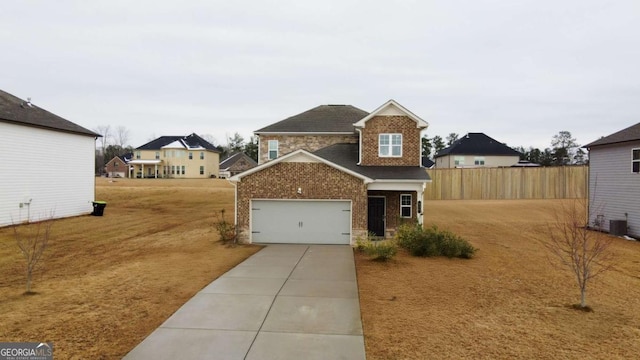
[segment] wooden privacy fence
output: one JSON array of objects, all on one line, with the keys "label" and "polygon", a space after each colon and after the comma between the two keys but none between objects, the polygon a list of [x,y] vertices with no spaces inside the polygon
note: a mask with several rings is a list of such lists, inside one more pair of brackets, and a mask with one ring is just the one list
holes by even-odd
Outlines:
[{"label": "wooden privacy fence", "polygon": [[586,198],[588,186],[588,166],[565,166],[561,167],[513,168],[468,168],[446,169],[427,169],[432,181],[426,185],[424,200],[466,200],[511,199],[547,199]]}]

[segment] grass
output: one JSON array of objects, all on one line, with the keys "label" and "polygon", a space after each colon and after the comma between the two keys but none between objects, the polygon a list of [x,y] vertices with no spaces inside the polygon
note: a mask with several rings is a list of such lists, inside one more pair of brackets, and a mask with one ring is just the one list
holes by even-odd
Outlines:
[{"label": "grass", "polygon": [[[427,225],[437,225],[467,239],[479,250],[471,260],[412,257],[402,250],[388,262],[373,262],[365,255],[355,254],[367,359],[401,359],[624,358],[636,358],[640,348],[640,243],[619,240],[612,246],[617,258],[615,269],[593,282],[586,298],[593,312],[583,312],[572,308],[579,300],[579,291],[568,270],[552,266],[538,240],[542,235],[558,201],[548,200],[511,201],[430,201],[425,203]],[[24,277],[19,254],[10,228],[0,229],[0,340],[5,341],[54,341],[56,359],[120,359],[185,302],[214,279],[260,248],[252,246],[225,247],[218,242],[214,224],[221,209],[225,209],[229,221],[233,221],[233,187],[223,180],[154,180],[98,179],[95,199],[107,201],[104,217],[85,216],[59,220],[53,225],[51,244],[41,269],[34,275],[33,295],[24,297]]]},{"label": "grass", "polygon": [[113,182],[100,177],[96,187],[96,199],[108,202],[103,217],[85,216],[57,220],[52,227],[50,247],[45,253],[41,269],[34,274],[33,290],[38,294],[23,296],[25,282],[22,268],[23,262],[10,228],[0,228],[0,315],[0,340],[54,342],[56,359],[120,359],[191,297],[210,282],[258,250],[257,246],[226,247],[219,243],[214,225],[220,210],[225,209],[229,221],[233,222],[233,187],[224,180],[117,179]]},{"label": "grass", "polygon": [[367,359],[487,359],[574,358],[617,359],[636,358],[640,349],[640,243],[617,239],[611,248],[616,257],[616,264],[613,270],[594,280],[588,290],[587,301],[593,312],[583,312],[572,307],[580,301],[579,290],[569,271],[552,265],[538,239],[544,235],[547,223],[552,221],[553,209],[559,204],[559,200],[431,201],[425,203],[425,223],[450,230],[468,240],[479,250],[471,260],[439,258],[416,258],[401,250],[394,259],[386,263],[373,262],[356,253],[356,262]]}]

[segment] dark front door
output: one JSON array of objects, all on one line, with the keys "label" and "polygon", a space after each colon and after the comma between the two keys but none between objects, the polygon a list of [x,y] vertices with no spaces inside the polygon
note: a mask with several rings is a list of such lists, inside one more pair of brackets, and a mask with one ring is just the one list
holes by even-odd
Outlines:
[{"label": "dark front door", "polygon": [[378,236],[385,237],[385,197],[368,197],[368,231]]}]

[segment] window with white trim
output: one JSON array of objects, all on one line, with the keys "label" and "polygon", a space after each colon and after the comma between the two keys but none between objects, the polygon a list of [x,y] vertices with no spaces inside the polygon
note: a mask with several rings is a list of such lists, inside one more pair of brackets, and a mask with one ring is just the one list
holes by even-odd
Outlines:
[{"label": "window with white trim", "polygon": [[457,168],[457,166],[461,166],[461,167],[465,165],[465,157],[463,156],[454,156],[454,164]]},{"label": "window with white trim", "polygon": [[474,160],[474,165],[479,166],[484,166],[485,164],[485,158],[483,157],[475,157]]},{"label": "window with white trim", "polygon": [[379,157],[402,157],[402,134],[379,134]]},{"label": "window with white trim", "polygon": [[278,156],[278,140],[268,140],[268,159],[271,160],[276,159]]},{"label": "window with white trim", "polygon": [[411,218],[412,214],[412,195],[410,194],[401,194],[400,197],[400,216],[403,218]]},{"label": "window with white trim", "polygon": [[635,148],[637,149],[632,149],[632,172],[635,173],[640,173],[640,148]]},{"label": "window with white trim", "polygon": [[204,175],[204,166],[200,166],[200,173],[199,171],[200,175]]}]

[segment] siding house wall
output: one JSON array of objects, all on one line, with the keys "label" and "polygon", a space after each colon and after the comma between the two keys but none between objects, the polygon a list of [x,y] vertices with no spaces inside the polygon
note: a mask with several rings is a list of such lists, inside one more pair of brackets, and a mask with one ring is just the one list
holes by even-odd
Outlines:
[{"label": "siding house wall", "polygon": [[[455,162],[455,158],[462,157],[465,165],[459,167],[509,167],[518,163],[520,159],[519,156],[508,156],[486,155],[488,156],[480,155],[444,155],[446,156],[441,156],[435,159],[435,168],[456,168]],[[475,159],[479,157],[484,158],[485,164],[477,166],[475,164]]]},{"label": "siding house wall", "polygon": [[92,204],[95,194],[94,159],[95,149],[95,140],[93,136],[81,135],[32,127],[0,122],[0,153],[2,157],[0,176],[0,227],[16,223],[43,220],[50,217],[52,213],[55,218],[75,216],[92,212]]},{"label": "siding house wall", "polygon": [[640,141],[626,143],[600,146],[591,148],[589,154],[590,163],[589,182],[589,192],[590,196],[589,215],[590,225],[593,225],[598,215],[602,215],[602,227],[605,231],[609,231],[609,220],[628,220],[628,234],[635,237],[640,237],[640,174],[632,172],[632,149],[640,147]]}]

